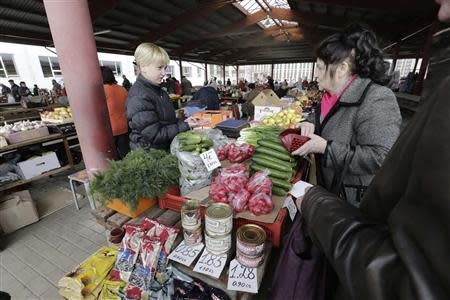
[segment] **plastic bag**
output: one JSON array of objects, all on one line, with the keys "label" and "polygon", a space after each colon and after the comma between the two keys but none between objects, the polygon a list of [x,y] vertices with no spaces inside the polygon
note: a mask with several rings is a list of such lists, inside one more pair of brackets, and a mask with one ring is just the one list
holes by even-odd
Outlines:
[{"label": "plastic bag", "polygon": [[[199,154],[179,150],[179,142],[178,137],[175,137],[171,144],[170,149],[171,154],[176,156],[178,159],[179,169],[181,174],[180,177],[180,185],[181,195],[184,196],[195,190],[201,189],[206,186],[210,185],[214,171],[208,171],[205,166]],[[196,130],[196,134],[200,135],[207,136],[213,141],[213,148],[217,151],[218,147],[228,144],[228,138],[224,136],[220,130],[216,129],[206,129],[202,130]]]},{"label": "plastic bag", "polygon": [[272,181],[269,177],[269,172],[267,169],[263,172],[255,172],[249,180],[247,186],[247,190],[251,193],[253,194],[261,192],[266,194],[271,195],[272,189]]},{"label": "plastic bag", "polygon": [[248,167],[240,164],[235,164],[233,165],[222,169],[220,173],[216,176],[211,184],[209,191],[209,194],[212,199],[217,202],[227,203],[231,203],[230,193],[237,193],[245,188],[248,180]]},{"label": "plastic bag", "polygon": [[267,214],[271,212],[273,210],[274,206],[271,195],[269,195],[261,192],[259,193],[253,194],[250,198],[248,204],[250,210],[254,215],[258,216],[262,214]]},{"label": "plastic bag", "polygon": [[236,193],[230,193],[229,198],[231,200],[231,204],[236,212],[240,213],[248,209],[248,202],[250,198],[251,194],[246,189],[242,189],[242,190]]},{"label": "plastic bag", "polygon": [[240,163],[251,156],[252,155],[254,151],[254,147],[248,144],[244,143],[240,144],[242,145],[237,145],[233,143],[231,143],[226,145],[218,148],[218,157],[220,161],[227,159],[232,163]]}]

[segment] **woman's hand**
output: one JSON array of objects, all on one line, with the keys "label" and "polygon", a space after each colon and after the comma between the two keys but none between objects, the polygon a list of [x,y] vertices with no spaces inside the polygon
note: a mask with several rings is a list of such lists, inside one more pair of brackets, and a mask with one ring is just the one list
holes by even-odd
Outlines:
[{"label": "woman's hand", "polygon": [[310,153],[318,153],[323,154],[325,151],[327,145],[327,141],[321,137],[317,135],[313,134],[308,134],[310,135],[305,135],[311,139],[302,146],[293,152],[291,153],[294,155],[304,156]]},{"label": "woman's hand", "polygon": [[202,126],[206,125],[208,122],[208,120],[204,120],[204,118],[196,117],[191,116],[184,121],[187,122],[191,128]]},{"label": "woman's hand", "polygon": [[315,128],[314,124],[307,122],[302,122],[297,125],[298,126],[296,127],[301,129],[301,135],[306,136],[311,135],[309,134],[314,134]]}]

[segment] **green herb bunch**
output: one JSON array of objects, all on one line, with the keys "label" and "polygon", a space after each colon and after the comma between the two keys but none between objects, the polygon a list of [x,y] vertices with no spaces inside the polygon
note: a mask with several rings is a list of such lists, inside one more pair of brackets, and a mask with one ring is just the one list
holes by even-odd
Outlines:
[{"label": "green herb bunch", "polygon": [[104,203],[110,202],[115,198],[120,198],[122,202],[127,203],[132,210],[136,210],[138,205],[139,198],[152,198],[161,196],[167,192],[169,185],[174,184],[178,184],[180,173],[178,167],[178,162],[176,157],[161,150],[152,150],[148,151],[142,150],[133,150],[123,160],[115,161],[109,161],[109,166],[107,170],[103,172],[99,172],[94,175],[94,179],[90,183],[90,192],[100,201]]}]

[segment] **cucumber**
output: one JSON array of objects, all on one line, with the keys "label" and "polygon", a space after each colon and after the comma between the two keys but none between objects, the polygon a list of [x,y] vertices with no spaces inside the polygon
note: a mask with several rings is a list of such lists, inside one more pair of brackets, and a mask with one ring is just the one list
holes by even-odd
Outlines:
[{"label": "cucumber", "polygon": [[275,162],[273,162],[264,158],[260,158],[253,156],[252,159],[254,162],[262,166],[267,167],[271,169],[276,170],[283,172],[291,173],[292,171],[292,166],[283,164],[279,164]]},{"label": "cucumber", "polygon": [[272,176],[268,176],[272,179],[273,186],[285,189],[290,190],[292,186],[292,184],[288,181],[273,177],[273,174]]},{"label": "cucumber", "polygon": [[198,145],[180,145],[180,151],[186,151],[190,152],[196,150],[197,146]]},{"label": "cucumber", "polygon": [[282,172],[278,170],[274,170],[270,168],[263,166],[260,165],[254,162],[249,166],[254,170],[263,172],[267,169],[270,173],[271,177],[275,177],[280,179],[289,180],[291,177],[291,172]]},{"label": "cucumber", "polygon": [[278,144],[283,146],[282,142],[281,141],[278,136],[265,136],[262,140],[266,141],[270,141]]},{"label": "cucumber", "polygon": [[257,141],[258,145],[266,147],[277,151],[281,153],[285,153],[285,154],[289,155],[289,153],[285,148],[284,146],[279,143],[273,142],[274,141],[264,140],[265,139]]},{"label": "cucumber", "polygon": [[261,146],[259,146],[255,148],[255,152],[258,153],[265,154],[282,160],[287,161],[291,161],[293,158],[289,155],[285,153],[278,152],[278,151],[273,149]]},{"label": "cucumber", "polygon": [[273,186],[272,189],[272,194],[276,195],[277,196],[286,196],[288,192],[289,191],[282,188],[275,186]]},{"label": "cucumber", "polygon": [[288,162],[268,155],[260,154],[255,154],[251,157],[254,158],[259,158],[264,159],[273,163],[274,163],[288,167],[293,168],[296,164],[297,163]]},{"label": "cucumber", "polygon": [[187,145],[199,144],[202,140],[203,139],[199,136],[194,136],[196,135],[192,136],[182,140],[182,144]]}]

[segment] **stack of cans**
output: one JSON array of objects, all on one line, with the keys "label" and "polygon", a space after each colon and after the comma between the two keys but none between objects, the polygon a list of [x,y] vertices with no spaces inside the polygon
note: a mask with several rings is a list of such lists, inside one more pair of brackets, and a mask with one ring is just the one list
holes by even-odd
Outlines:
[{"label": "stack of cans", "polygon": [[202,233],[200,211],[200,206],[198,201],[190,200],[183,203],[181,210],[181,218],[183,230],[183,235],[185,244],[191,246],[198,244],[202,241]]},{"label": "stack of cans", "polygon": [[236,234],[237,238],[236,245],[237,249],[236,258],[241,265],[251,268],[255,268],[261,265],[264,260],[264,255],[266,236],[266,232],[260,226],[251,224],[247,224],[239,227]]},{"label": "stack of cans", "polygon": [[231,235],[233,223],[233,209],[230,205],[223,203],[213,203],[206,209],[205,216],[205,242],[208,252],[215,255],[219,255],[227,253],[231,248]]}]

